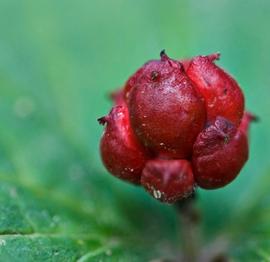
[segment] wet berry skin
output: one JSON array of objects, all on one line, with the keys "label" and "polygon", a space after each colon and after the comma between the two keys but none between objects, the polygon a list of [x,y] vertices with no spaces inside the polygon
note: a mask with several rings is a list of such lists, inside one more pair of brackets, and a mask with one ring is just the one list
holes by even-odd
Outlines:
[{"label": "wet berry skin", "polygon": [[196,182],[200,187],[208,189],[213,189],[225,186],[233,180],[239,173],[244,164],[248,158],[248,143],[246,134],[240,129],[238,130],[233,123],[222,117],[217,117],[215,122],[208,127],[202,132],[199,135],[194,145],[192,162],[194,175]]},{"label": "wet berry skin", "polygon": [[141,182],[145,189],[155,198],[163,202],[172,203],[176,201],[187,197],[193,192],[195,185],[191,167],[189,161],[185,160],[168,160],[156,159],[148,161],[142,173]]},{"label": "wet berry skin", "polygon": [[205,121],[205,105],[202,96],[198,93],[190,80],[185,73],[181,63],[172,59],[168,58],[165,54],[161,54],[161,59],[148,62],[136,74],[136,80],[132,83],[128,82],[129,86],[129,90],[126,95],[132,128],[144,146],[150,148],[155,154],[176,159],[188,157],[192,154],[192,146],[198,134],[203,128]]},{"label": "wet berry skin", "polygon": [[243,115],[244,109],[244,97],[242,92],[239,86],[235,80],[228,74],[214,63],[214,60],[219,58],[219,54],[215,54],[208,56],[198,56],[192,59],[191,60],[186,72],[189,78],[194,82],[196,87],[203,96],[205,98],[207,111],[207,121],[214,121],[217,116],[221,116],[226,118],[237,126],[240,124]]},{"label": "wet berry skin", "polygon": [[106,125],[104,134],[103,134],[100,145],[101,156],[104,164],[110,173],[124,180],[137,184],[140,182],[141,173],[147,160],[147,156],[143,147],[138,143],[137,139],[134,135],[129,122],[129,115],[125,103],[120,105],[114,106],[108,116],[103,117],[99,119],[99,122]]},{"label": "wet berry skin", "polygon": [[111,95],[114,105],[111,111],[107,116],[100,118],[99,122],[106,127],[100,143],[100,150],[103,163],[109,172],[115,176],[126,181],[143,186],[153,197],[162,202],[173,203],[189,196],[197,186],[206,189],[216,189],[227,185],[237,177],[249,157],[248,132],[250,122],[257,119],[252,114],[244,111],[244,96],[237,82],[225,71],[215,64],[215,60],[219,59],[219,54],[213,54],[206,56],[199,56],[189,59],[177,61],[170,58],[162,50],[159,60],[151,60],[138,69],[127,81],[123,87]]}]

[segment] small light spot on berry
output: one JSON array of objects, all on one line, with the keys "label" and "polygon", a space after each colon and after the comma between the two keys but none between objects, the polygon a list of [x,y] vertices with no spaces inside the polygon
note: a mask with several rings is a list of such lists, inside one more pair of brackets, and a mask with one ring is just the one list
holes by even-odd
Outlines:
[{"label": "small light spot on berry", "polygon": [[118,112],[117,115],[118,117],[122,117],[124,115],[123,112]]},{"label": "small light spot on berry", "polygon": [[160,199],[162,195],[160,191],[159,190],[155,190],[154,188],[153,193],[154,198],[159,199]]}]

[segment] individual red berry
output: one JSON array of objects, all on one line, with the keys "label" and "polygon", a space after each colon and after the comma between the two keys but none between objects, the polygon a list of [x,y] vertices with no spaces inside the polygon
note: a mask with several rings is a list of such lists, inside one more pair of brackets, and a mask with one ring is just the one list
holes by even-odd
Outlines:
[{"label": "individual red berry", "polygon": [[225,186],[233,180],[239,173],[248,158],[248,148],[247,131],[249,123],[251,119],[249,114],[246,114],[238,130],[233,123],[222,117],[217,117],[216,121],[200,133],[194,145],[192,163],[195,180],[200,187],[208,189],[213,189]]},{"label": "individual red berry", "polygon": [[193,191],[195,186],[191,166],[189,162],[185,160],[162,160],[158,159],[148,161],[143,171],[141,179],[141,183],[150,194],[155,198],[163,202],[171,203],[184,198],[188,197]]},{"label": "individual red berry", "polygon": [[134,183],[139,183],[142,171],[144,167],[147,157],[145,152],[141,145],[138,143],[137,139],[134,135],[130,125],[128,112],[127,108],[124,103],[113,107],[109,115],[99,119],[100,124],[106,124],[105,131],[101,140],[100,146],[101,156],[104,164],[108,171],[114,175],[120,178],[128,181]]},{"label": "individual red berry", "polygon": [[244,109],[244,98],[241,90],[239,86],[235,80],[228,74],[214,63],[214,59],[215,60],[219,58],[219,54],[214,54],[207,56],[198,56],[194,58],[188,63],[186,61],[186,72],[188,76],[195,84],[197,88],[204,97],[206,101],[207,109],[207,121],[214,121],[217,116],[221,116],[227,119],[237,126],[240,124]]},{"label": "individual red berry", "polygon": [[161,54],[161,60],[153,60],[145,64],[128,83],[127,101],[129,110],[132,128],[144,146],[152,150],[158,156],[173,158],[185,158],[191,155],[193,144],[198,134],[203,128],[205,120],[205,105],[203,99],[185,73],[180,62],[170,59],[163,51]]}]

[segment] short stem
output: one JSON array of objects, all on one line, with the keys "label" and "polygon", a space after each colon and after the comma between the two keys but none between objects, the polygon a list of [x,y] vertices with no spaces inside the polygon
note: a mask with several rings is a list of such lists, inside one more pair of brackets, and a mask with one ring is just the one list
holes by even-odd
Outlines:
[{"label": "short stem", "polygon": [[181,228],[182,246],[183,256],[182,260],[186,262],[193,262],[198,261],[199,257],[200,249],[200,220],[201,220],[198,208],[197,208],[195,204],[196,200],[195,192],[190,197],[184,200],[180,201],[175,204],[179,214],[179,219],[181,224]]}]

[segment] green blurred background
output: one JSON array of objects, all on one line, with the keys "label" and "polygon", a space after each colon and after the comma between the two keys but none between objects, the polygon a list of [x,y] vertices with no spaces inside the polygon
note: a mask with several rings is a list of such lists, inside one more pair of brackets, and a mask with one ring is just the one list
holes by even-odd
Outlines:
[{"label": "green blurred background", "polygon": [[[68,250],[74,252],[69,257],[72,261],[85,253],[91,255],[92,250],[102,250],[91,259],[102,259],[110,261],[144,261],[162,256],[171,256],[178,248],[179,240],[175,233],[177,226],[176,216],[172,207],[159,204],[139,188],[131,186],[111,177],[102,166],[99,156],[98,145],[103,128],[95,120],[109,111],[111,102],[106,98],[109,92],[121,86],[132,73],[148,59],[158,58],[160,50],[165,48],[169,56],[179,58],[220,51],[222,56],[219,64],[235,76],[245,93],[247,109],[260,117],[261,121],[252,127],[250,159],[236,181],[223,189],[212,191],[199,190],[199,204],[203,214],[203,230],[205,239],[210,241],[222,232],[230,232],[229,253],[234,259],[244,261],[269,261],[270,253],[270,195],[268,188],[270,184],[270,141],[269,137],[270,123],[269,89],[270,85],[270,32],[270,0],[251,1],[243,0],[163,1],[152,0],[144,1],[104,0],[54,1],[50,0],[30,1],[0,0],[0,7],[0,211],[4,214],[0,220],[0,232],[27,234],[40,233],[60,233],[63,238],[57,240],[61,250]],[[12,259],[12,253],[26,256],[25,259],[41,259],[39,245],[39,253],[29,246],[28,252],[23,254],[27,239],[17,240],[16,253],[14,244],[6,245],[10,250],[0,251],[0,258]],[[89,239],[82,244],[65,242],[71,234],[82,234],[92,239],[95,234],[102,238],[93,244]],[[110,238],[117,238],[119,243],[112,254],[103,254],[104,243]],[[62,219],[50,226],[56,215]],[[49,251],[52,245],[46,242]],[[65,252],[60,260],[66,258]],[[44,251],[44,258],[49,254]]]}]

